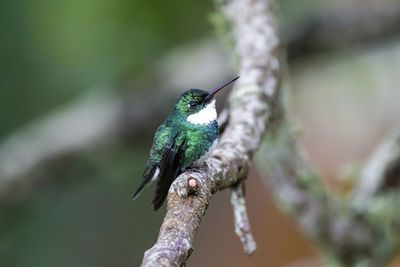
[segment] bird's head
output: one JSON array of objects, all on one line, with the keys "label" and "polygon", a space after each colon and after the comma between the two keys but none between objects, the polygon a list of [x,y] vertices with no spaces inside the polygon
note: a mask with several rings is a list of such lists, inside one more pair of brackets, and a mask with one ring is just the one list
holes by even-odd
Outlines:
[{"label": "bird's head", "polygon": [[238,79],[240,77],[237,77],[229,81],[208,92],[203,90],[197,89],[192,89],[188,90],[181,94],[176,103],[175,107],[175,111],[182,115],[186,117],[187,121],[193,124],[207,124],[215,120],[217,116],[215,106],[215,99],[213,99],[214,95],[220,91],[224,87]]}]

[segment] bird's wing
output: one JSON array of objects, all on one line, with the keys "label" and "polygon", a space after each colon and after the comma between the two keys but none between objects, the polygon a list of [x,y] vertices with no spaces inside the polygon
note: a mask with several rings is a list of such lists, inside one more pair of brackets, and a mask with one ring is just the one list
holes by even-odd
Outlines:
[{"label": "bird's wing", "polygon": [[137,198],[139,194],[152,179],[155,174],[159,164],[163,156],[165,148],[165,144],[167,143],[168,137],[172,134],[169,132],[169,128],[162,124],[158,129],[156,133],[153,141],[153,145],[150,151],[150,156],[143,174],[143,178],[142,182],[134,194],[133,199]]},{"label": "bird's wing", "polygon": [[154,211],[161,207],[168,194],[169,189],[173,181],[174,181],[178,174],[184,158],[186,146],[186,134],[182,132],[177,132],[179,133],[174,133],[168,143],[169,145],[165,147],[159,166],[160,168],[160,172],[158,178],[155,195],[152,203],[153,203]]}]

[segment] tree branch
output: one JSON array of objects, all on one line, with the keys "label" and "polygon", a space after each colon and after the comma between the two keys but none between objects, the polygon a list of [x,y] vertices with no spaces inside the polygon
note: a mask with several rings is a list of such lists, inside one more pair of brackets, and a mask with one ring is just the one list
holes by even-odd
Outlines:
[{"label": "tree branch", "polygon": [[399,244],[397,239],[400,228],[400,214],[398,210],[400,203],[400,148],[399,135],[396,135],[385,142],[374,154],[364,170],[355,191],[355,198],[348,200],[334,196],[326,190],[319,175],[312,169],[297,148],[293,132],[285,120],[284,111],[276,113],[284,114],[277,117],[276,128],[270,129],[268,137],[260,150],[259,156],[256,161],[266,182],[272,190],[284,210],[291,215],[305,231],[308,236],[319,244],[325,253],[328,260],[336,266],[356,266],[360,264],[367,266],[385,266],[398,249]]},{"label": "tree branch", "polygon": [[325,189],[321,179],[316,172],[311,169],[297,149],[292,132],[284,121],[274,134],[269,136],[261,149],[257,162],[266,183],[272,190],[284,210],[302,227],[309,237],[315,241],[324,249],[326,253],[335,255],[342,260],[348,266],[354,266],[355,261],[359,259],[360,255],[364,255],[365,250],[374,240],[374,232],[363,216],[357,215],[351,208],[334,197]]},{"label": "tree branch", "polygon": [[358,183],[354,193],[354,205],[359,209],[364,209],[376,195],[384,193],[386,191],[400,190],[400,132],[397,132],[385,140],[372,155],[362,172]]},{"label": "tree branch", "polygon": [[13,135],[4,142],[0,148],[0,203],[10,200],[11,194],[14,198],[15,187],[30,187],[35,182],[26,174],[41,162],[57,156],[62,156],[79,149],[87,144],[92,144],[101,139],[107,138],[115,130],[120,105],[116,99],[110,99],[103,101],[100,99],[89,98],[85,98],[78,102],[74,103],[73,107],[67,110],[61,110],[55,115],[28,126],[22,131]]},{"label": "tree branch", "polygon": [[[216,192],[236,185],[246,177],[252,156],[259,146],[271,113],[271,108],[277,94],[277,81],[278,61],[273,55],[273,51],[277,47],[278,41],[275,31],[274,20],[271,10],[272,1],[252,0],[234,0],[221,2],[221,9],[231,23],[236,44],[236,51],[240,59],[240,72],[241,78],[231,92],[229,99],[229,121],[217,147],[210,158],[206,162],[199,173],[185,172],[177,178],[171,187],[168,198],[167,212],[156,244],[145,253],[142,266],[183,266],[192,251],[193,239],[207,208],[211,195]],[[195,179],[198,186],[196,190],[190,189],[188,179]]]},{"label": "tree branch", "polygon": [[247,212],[245,201],[244,190],[244,186],[243,182],[235,186],[230,189],[230,198],[233,209],[234,215],[235,232],[240,239],[243,245],[244,250],[247,255],[251,255],[256,249],[256,244],[250,230],[250,225],[248,217]]}]

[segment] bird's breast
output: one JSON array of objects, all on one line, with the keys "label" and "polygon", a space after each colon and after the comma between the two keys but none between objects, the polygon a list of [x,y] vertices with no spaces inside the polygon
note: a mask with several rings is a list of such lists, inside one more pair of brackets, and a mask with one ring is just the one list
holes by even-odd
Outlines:
[{"label": "bird's breast", "polygon": [[185,163],[186,167],[190,165],[196,161],[203,161],[213,149],[217,142],[216,141],[218,137],[218,126],[216,121],[215,121],[209,125],[205,126],[199,126],[195,128],[192,128],[187,131],[186,137],[187,143],[185,153]]},{"label": "bird's breast", "polygon": [[218,138],[216,138],[213,142],[212,144],[204,154],[198,159],[193,162],[193,165],[197,167],[201,167],[201,166],[206,159],[210,156],[217,145],[218,143]]}]

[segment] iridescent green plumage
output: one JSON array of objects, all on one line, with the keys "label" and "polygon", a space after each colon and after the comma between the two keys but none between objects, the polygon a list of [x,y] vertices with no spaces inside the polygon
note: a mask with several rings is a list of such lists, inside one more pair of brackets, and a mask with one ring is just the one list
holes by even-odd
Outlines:
[{"label": "iridescent green plumage", "polygon": [[199,159],[208,152],[218,137],[218,125],[216,119],[215,100],[212,100],[213,95],[225,86],[238,78],[238,77],[210,92],[197,89],[192,89],[185,92],[178,98],[173,112],[158,129],[155,135],[148,162],[143,175],[143,181],[135,193],[134,199],[149,181],[156,178],[158,179],[156,191],[153,201],[153,205],[155,210],[161,206],[167,195],[170,185],[183,169],[190,167],[195,167],[196,163],[199,164]]}]

